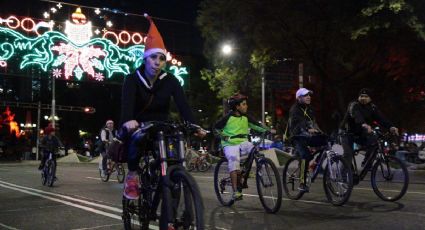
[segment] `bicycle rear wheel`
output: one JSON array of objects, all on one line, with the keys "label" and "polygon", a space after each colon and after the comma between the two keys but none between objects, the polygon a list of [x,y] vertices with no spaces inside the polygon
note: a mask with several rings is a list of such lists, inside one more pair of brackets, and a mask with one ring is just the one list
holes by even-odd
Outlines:
[{"label": "bicycle rear wheel", "polygon": [[283,176],[283,187],[286,194],[289,199],[296,200],[300,199],[303,196],[304,192],[303,192],[298,189],[301,182],[301,159],[297,157],[292,157],[294,158],[289,159],[284,168],[282,178]]},{"label": "bicycle rear wheel", "polygon": [[[171,166],[169,169],[170,189],[172,197],[173,220],[174,220],[172,224],[175,229],[204,229],[204,208],[202,198],[197,184],[193,177],[183,168],[178,166]],[[161,212],[161,216],[165,215]]]},{"label": "bicycle rear wheel", "polygon": [[323,185],[325,192],[327,198],[329,202],[336,206],[341,206],[347,202],[351,194],[353,187],[353,178],[352,174],[351,167],[341,156],[335,156],[331,158],[331,159],[325,170],[323,180]]},{"label": "bicycle rear wheel", "polygon": [[47,181],[47,173],[48,171],[46,166],[45,165],[41,171],[41,177],[42,185],[46,185]]},{"label": "bicycle rear wheel", "polygon": [[228,160],[223,158],[216,164],[214,172],[214,187],[217,198],[221,204],[225,206],[229,206],[233,205],[234,201],[232,197],[233,190],[230,175],[228,171]]},{"label": "bicycle rear wheel", "polygon": [[384,159],[379,159],[374,165],[372,169],[371,178],[372,187],[374,191],[378,197],[385,201],[396,201],[404,196],[408,188],[409,181],[409,177],[407,169],[403,162],[397,158],[393,156],[384,156]]},{"label": "bicycle rear wheel", "polygon": [[199,168],[197,169],[201,172],[204,172],[210,169],[211,168],[211,164],[204,158],[197,167]]},{"label": "bicycle rear wheel", "polygon": [[116,165],[117,175],[117,179],[119,183],[123,183],[125,178],[125,174],[126,174],[124,166],[120,163],[117,163]]},{"label": "bicycle rear wheel", "polygon": [[261,202],[265,210],[269,213],[276,213],[280,208],[282,200],[282,186],[280,176],[276,166],[271,160],[267,158],[263,158],[258,162],[256,175],[256,179],[257,189],[259,196]]}]

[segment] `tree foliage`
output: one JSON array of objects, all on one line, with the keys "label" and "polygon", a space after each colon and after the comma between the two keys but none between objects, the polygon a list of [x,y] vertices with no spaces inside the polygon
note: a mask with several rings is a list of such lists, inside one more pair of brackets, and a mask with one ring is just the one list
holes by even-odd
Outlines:
[{"label": "tree foliage", "polygon": [[[219,97],[224,97],[246,85],[257,85],[259,79],[250,75],[258,75],[261,67],[273,65],[276,59],[291,58],[306,65],[306,75],[312,75],[318,80],[307,86],[316,90],[316,96],[320,102],[318,111],[327,110],[327,114],[335,112],[343,113],[348,100],[354,99],[359,88],[367,86],[377,86],[378,91],[390,92],[389,98],[400,103],[409,102],[408,91],[412,80],[422,78],[424,66],[420,61],[423,56],[424,34],[423,20],[420,16],[424,6],[419,0],[353,0],[349,1],[331,0],[270,0],[266,1],[242,0],[204,0],[201,4],[198,19],[198,24],[205,40],[204,53],[211,63],[211,68],[202,71],[203,79],[208,80],[211,88],[218,92]],[[219,46],[224,41],[231,41],[237,48],[237,54],[229,61],[219,54]],[[391,118],[401,122],[406,114],[394,114]],[[332,121],[322,112],[322,121],[328,124]],[[423,84],[418,87],[413,87],[413,91],[417,93],[425,88]],[[386,101],[382,94],[377,94],[376,100]],[[396,111],[388,109],[389,114]]]}]

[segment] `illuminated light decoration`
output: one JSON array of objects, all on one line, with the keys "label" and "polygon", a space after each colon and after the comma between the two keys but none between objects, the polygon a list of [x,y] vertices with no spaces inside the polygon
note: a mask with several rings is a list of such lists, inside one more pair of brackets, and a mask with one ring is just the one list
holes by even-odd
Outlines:
[{"label": "illuminated light decoration", "polygon": [[71,17],[73,22],[76,24],[81,25],[86,24],[87,20],[85,15],[82,13],[81,8],[77,8],[75,12],[73,13]]},{"label": "illuminated light decoration", "polygon": [[0,24],[1,24],[9,22],[9,19],[6,19],[0,18]]},{"label": "illuminated light decoration", "polygon": [[113,35],[116,41],[115,44],[118,45],[120,41],[120,40],[117,34],[113,32],[110,31],[106,31],[103,36],[103,38],[106,38],[108,34],[109,35]]},{"label": "illuminated light decoration", "polygon": [[98,81],[103,81],[104,79],[104,77],[102,73],[95,73],[94,79]]},{"label": "illuminated light decoration", "polygon": [[175,65],[177,64],[177,60],[176,59],[172,59],[171,62],[174,66]]},{"label": "illuminated light decoration", "polygon": [[112,27],[113,25],[114,24],[110,21],[107,21],[106,25],[109,27]]},{"label": "illuminated light decoration", "polygon": [[0,67],[4,67],[3,68],[7,67],[7,62],[3,61],[0,61]]},{"label": "illuminated light decoration", "polygon": [[87,43],[91,38],[92,37],[91,22],[86,23],[88,24],[82,25],[78,24],[74,24],[68,21],[65,22],[66,26],[66,27],[64,32],[67,34],[69,39],[75,43],[80,44]]},{"label": "illuminated light decoration", "polygon": [[[52,31],[54,21],[46,22],[38,22],[29,18],[20,20],[14,16],[3,19],[4,26],[0,25],[0,65],[7,66],[9,60],[13,60],[21,69],[38,67],[45,72],[50,72],[54,69],[60,69],[62,74],[61,77],[65,79],[69,79],[74,77],[80,80],[86,77],[95,80],[108,79],[116,75],[123,76],[128,75],[143,63],[144,45],[133,45],[126,48],[121,48],[117,45],[121,42],[119,36],[115,33],[105,30],[107,32],[103,37],[93,38],[84,43],[74,41],[62,33],[57,31]],[[121,34],[121,40],[127,43],[128,37],[125,35],[131,35],[131,41],[139,42],[148,38],[136,33],[124,33]],[[30,37],[14,30],[17,29],[27,32],[32,26],[34,35],[40,35],[38,31],[42,28],[50,28],[40,36]],[[181,77],[186,71],[178,71],[177,66],[168,66],[166,71],[174,72],[176,76]],[[68,55],[59,53],[62,45],[63,44],[69,45],[70,54]],[[84,52],[81,58],[75,58],[76,52]],[[167,59],[172,60],[171,54],[167,51]],[[102,54],[97,57],[92,55],[98,51]],[[98,49],[93,52],[87,52],[94,49]],[[23,20],[23,29],[21,26]],[[33,20],[35,25],[31,24]]]},{"label": "illuminated light decoration", "polygon": [[[139,33],[134,33],[132,36],[132,42],[135,44],[141,44],[143,41],[143,36]],[[134,39],[137,37],[139,37],[139,40]]]},{"label": "illuminated light decoration", "polygon": [[[7,24],[9,28],[14,29],[18,28],[20,25],[20,21],[14,16],[10,16],[7,20]],[[14,19],[16,23],[17,24],[13,26],[9,24],[13,22],[14,21],[10,19]]]},{"label": "illuminated light decoration", "polygon": [[[25,18],[20,22],[21,24],[21,28],[26,31],[29,32],[33,31],[34,28],[36,24],[35,23],[31,18]],[[31,26],[30,28],[29,28],[25,26],[26,23],[24,22],[29,22]]]},{"label": "illuminated light decoration", "polygon": [[180,67],[180,68],[176,66],[171,66],[169,69],[173,74],[179,81],[182,87],[184,84],[184,82],[183,75],[187,75],[188,73],[187,69],[185,68],[187,67]]},{"label": "illuminated light decoration", "polygon": [[18,124],[15,120],[14,122],[15,115],[10,110],[7,106],[5,112],[2,113],[2,116],[0,116],[0,127],[2,127],[4,125],[9,125],[9,130],[10,134],[13,134],[13,132],[18,139],[19,137],[21,132],[20,132]]},{"label": "illuminated light decoration", "polygon": [[53,7],[50,9],[52,13],[56,13],[57,11],[57,9]]},{"label": "illuminated light decoration", "polygon": [[67,79],[72,76],[73,71],[79,81],[82,77],[82,73],[86,72],[89,75],[93,77],[95,76],[95,71],[93,67],[100,68],[93,62],[93,58],[98,60],[101,56],[106,56],[106,53],[99,48],[95,48],[92,46],[79,48],[68,44],[61,43],[59,46],[52,46],[51,50],[57,51],[60,56],[53,64],[53,66],[58,66],[64,64],[65,73],[64,74],[65,78]]},{"label": "illuminated light decoration", "polygon": [[95,11],[95,12],[98,16],[101,12],[99,8],[96,8]]},{"label": "illuminated light decoration", "polygon": [[62,77],[62,73],[61,69],[53,69],[52,72],[52,76],[56,78],[61,78]]},{"label": "illuminated light decoration", "polygon": [[50,16],[51,15],[47,12],[44,12],[43,14],[44,18],[49,18]]},{"label": "illuminated light decoration", "polygon": [[[131,36],[127,31],[124,31],[120,32],[118,37],[119,37],[120,42],[124,44],[128,44],[131,40]],[[125,40],[122,38],[122,34],[123,35],[127,36],[127,40]]]},{"label": "illuminated light decoration", "polygon": [[[167,62],[168,61],[172,60],[172,56],[171,56],[170,52],[165,53],[167,54],[166,57]],[[147,37],[146,36],[146,38],[147,38]]]},{"label": "illuminated light decoration", "polygon": [[178,66],[181,66],[181,62],[179,60],[177,63]]},{"label": "illuminated light decoration", "polygon": [[56,5],[58,9],[61,9],[62,8],[62,4],[60,3],[59,3]]},{"label": "illuminated light decoration", "polygon": [[94,31],[96,35],[100,34],[100,33],[99,29],[97,29]]}]

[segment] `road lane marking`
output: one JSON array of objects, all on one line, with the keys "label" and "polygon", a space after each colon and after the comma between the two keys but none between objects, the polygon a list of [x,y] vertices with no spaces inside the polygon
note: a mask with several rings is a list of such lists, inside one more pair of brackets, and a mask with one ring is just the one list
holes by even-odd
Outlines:
[{"label": "road lane marking", "polygon": [[[101,181],[101,179],[100,178],[90,177],[85,177],[88,179],[97,180]],[[109,181],[118,182],[118,180],[109,179]]]},{"label": "road lane marking", "polygon": [[[410,191],[406,191],[406,193],[411,194],[416,194],[425,195],[425,193],[424,192]],[[354,187],[354,189],[359,190],[364,190],[373,191],[373,189],[369,188]],[[399,192],[401,191],[395,190],[382,190],[380,191],[393,192]]]},{"label": "road lane marking", "polygon": [[121,223],[117,224],[103,225],[93,227],[85,228],[71,229],[72,230],[84,230],[95,229],[107,227],[117,226],[124,225]]},{"label": "road lane marking", "polygon": [[10,230],[20,230],[18,229],[13,227],[0,223],[0,227],[3,227]]},{"label": "road lane marking", "polygon": [[85,204],[85,205],[89,205],[105,209],[111,211],[119,213],[123,212],[122,211],[122,209],[117,208],[105,205],[99,204],[92,202],[79,199],[75,198],[65,195],[58,194],[56,193],[48,192],[41,190],[31,188],[14,184],[3,181],[0,180],[0,185],[2,184],[15,187],[17,188],[26,190],[36,192],[40,194],[44,194],[54,196],[73,201]]},{"label": "road lane marking", "polygon": [[[40,194],[43,193],[52,195],[79,202],[90,204],[94,206],[103,207],[110,210],[119,210],[120,214],[123,210],[112,207],[104,205],[97,204],[95,203],[77,199],[71,197],[39,190],[17,185],[3,181],[0,181],[0,187],[8,188],[9,189],[14,190],[31,195],[41,197],[46,199],[64,204],[70,206],[78,208],[101,215],[109,217],[115,219],[122,220],[122,216],[110,213],[100,210],[67,201]],[[149,228],[154,230],[158,230],[160,227],[150,225]],[[29,191],[30,190],[41,192],[40,193]],[[137,222],[136,220],[136,225],[140,225]]]}]

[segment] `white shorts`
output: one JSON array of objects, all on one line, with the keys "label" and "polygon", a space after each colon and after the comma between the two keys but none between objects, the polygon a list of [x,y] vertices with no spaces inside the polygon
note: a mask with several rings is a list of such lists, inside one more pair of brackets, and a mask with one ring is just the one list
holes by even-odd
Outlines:
[{"label": "white shorts", "polygon": [[228,169],[229,173],[236,170],[240,170],[240,157],[244,155],[246,155],[251,151],[254,146],[251,142],[247,141],[244,142],[238,145],[228,146],[224,147],[224,153],[228,161]]}]

